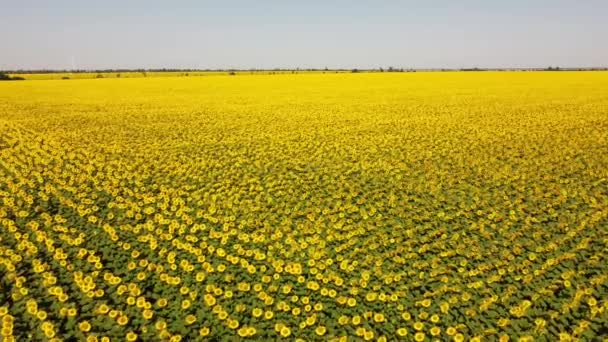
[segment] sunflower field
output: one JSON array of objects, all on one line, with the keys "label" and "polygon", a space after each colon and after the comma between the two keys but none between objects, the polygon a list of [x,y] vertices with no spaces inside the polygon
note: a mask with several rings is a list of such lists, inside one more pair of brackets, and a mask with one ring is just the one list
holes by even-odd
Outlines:
[{"label": "sunflower field", "polygon": [[0,341],[217,341],[221,340],[368,341],[600,341],[608,339],[608,72],[420,72],[414,73],[305,74],[22,81],[0,83]]}]

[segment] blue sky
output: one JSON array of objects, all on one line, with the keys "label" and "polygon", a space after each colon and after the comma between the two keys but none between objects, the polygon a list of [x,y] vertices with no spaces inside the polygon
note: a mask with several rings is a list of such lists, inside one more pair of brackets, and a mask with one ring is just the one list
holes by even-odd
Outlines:
[{"label": "blue sky", "polygon": [[141,68],[296,68],[372,68],[392,66],[402,68],[521,67],[570,66],[608,66],[608,0],[457,1],[441,0],[415,1],[247,1],[241,0],[209,1],[107,0],[101,1],[51,0],[0,0],[0,69]]}]

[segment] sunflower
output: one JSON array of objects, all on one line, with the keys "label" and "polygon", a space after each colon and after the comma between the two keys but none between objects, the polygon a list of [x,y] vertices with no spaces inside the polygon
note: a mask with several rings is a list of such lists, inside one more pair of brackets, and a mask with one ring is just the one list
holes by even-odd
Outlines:
[{"label": "sunflower", "polygon": [[89,332],[91,328],[91,326],[89,322],[88,321],[84,321],[80,323],[79,324],[79,330],[83,332]]},{"label": "sunflower", "polygon": [[117,323],[122,326],[125,326],[129,321],[128,317],[124,315],[122,315],[117,319]]},{"label": "sunflower", "polygon": [[136,333],[132,332],[128,332],[126,336],[126,340],[132,342],[132,341],[136,341],[138,336],[137,335]]},{"label": "sunflower", "polygon": [[199,330],[199,335],[203,337],[208,336],[210,332],[210,329],[208,327],[204,327]]},{"label": "sunflower", "polygon": [[145,311],[144,309],[142,316],[145,318],[143,319],[149,320],[153,317],[154,313],[152,310],[147,309]]},{"label": "sunflower", "polygon": [[161,320],[160,320],[155,323],[155,329],[158,331],[162,331],[167,328],[167,323],[165,321]]},{"label": "sunflower", "polygon": [[381,323],[385,322],[385,316],[381,313],[378,313],[374,314],[373,318],[376,323]]},{"label": "sunflower", "polygon": [[347,299],[346,304],[351,307],[355,307],[353,306],[357,305],[357,301],[356,299],[351,297]]},{"label": "sunflower", "polygon": [[[237,332],[237,334],[241,337],[248,337],[250,332],[249,327],[244,326],[240,328],[239,328]],[[203,336],[202,334],[201,336]],[[205,334],[204,336],[206,336]]]},{"label": "sunflower", "polygon": [[425,340],[425,334],[422,332],[417,332],[414,336],[414,340],[418,342],[421,342]]},{"label": "sunflower", "polygon": [[195,316],[191,314],[186,316],[185,320],[184,320],[186,325],[190,325],[196,322],[196,316]]}]

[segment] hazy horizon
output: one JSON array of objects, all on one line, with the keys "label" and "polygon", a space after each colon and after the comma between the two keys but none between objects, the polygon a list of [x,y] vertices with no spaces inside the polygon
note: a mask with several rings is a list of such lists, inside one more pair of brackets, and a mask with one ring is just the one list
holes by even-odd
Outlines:
[{"label": "hazy horizon", "polygon": [[457,3],[445,0],[429,1],[384,1],[351,3],[346,1],[293,3],[284,1],[268,1],[257,4],[233,0],[220,3],[187,1],[171,4],[158,1],[132,1],[127,4],[112,0],[91,5],[71,0],[62,0],[40,4],[32,0],[8,2],[0,15],[0,38],[4,44],[0,60],[0,70],[141,69],[249,69],[300,68],[361,69],[394,68],[433,69],[487,68],[608,67],[608,45],[599,43],[608,33],[608,23],[603,14],[608,12],[608,2],[595,0],[585,2],[540,0],[530,4],[520,0],[503,3],[492,3],[470,0]]}]

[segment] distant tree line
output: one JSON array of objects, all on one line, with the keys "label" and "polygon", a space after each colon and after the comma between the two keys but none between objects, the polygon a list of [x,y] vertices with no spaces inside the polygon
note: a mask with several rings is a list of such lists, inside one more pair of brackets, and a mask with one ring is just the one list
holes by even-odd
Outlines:
[{"label": "distant tree line", "polygon": [[2,72],[0,72],[0,81],[11,81],[24,80],[24,78],[23,77],[11,76],[9,74]]},{"label": "distant tree line", "polygon": [[8,74],[39,74],[70,73],[74,74],[87,73],[97,74],[96,78],[103,78],[105,75],[114,74],[119,78],[121,73],[140,73],[144,77],[148,76],[148,73],[158,73],[167,72],[182,73],[183,76],[190,76],[190,73],[213,73],[222,72],[232,75],[245,72],[254,73],[266,73],[270,74],[285,73],[312,72],[332,73],[345,72],[357,73],[362,72],[405,72],[428,71],[442,71],[446,72],[453,71],[608,71],[608,67],[567,68],[556,66],[551,66],[544,68],[477,68],[479,67],[468,68],[397,68],[390,66],[386,68],[381,67],[377,68],[355,68],[351,69],[339,68],[275,68],[269,69],[259,68],[240,69],[236,68],[218,69],[189,69],[167,68],[141,69],[105,69],[89,70],[85,69],[71,70],[46,69],[30,70],[0,70],[0,80],[18,80],[22,78],[18,77],[12,77]]}]

